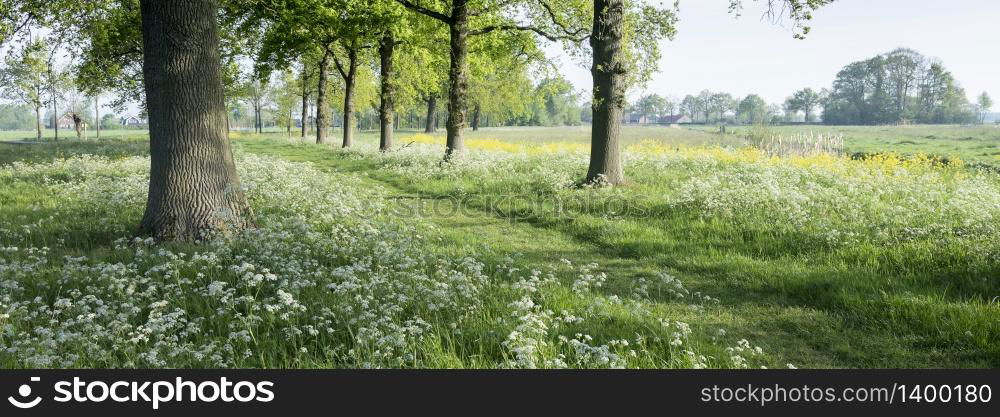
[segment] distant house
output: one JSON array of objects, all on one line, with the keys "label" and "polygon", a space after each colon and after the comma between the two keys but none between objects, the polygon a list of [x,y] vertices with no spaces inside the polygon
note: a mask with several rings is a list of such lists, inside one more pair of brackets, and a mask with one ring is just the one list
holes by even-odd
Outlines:
[{"label": "distant house", "polygon": [[74,122],[72,117],[70,114],[66,114],[57,119],[57,124],[60,129],[71,129],[75,128]]},{"label": "distant house", "polygon": [[148,122],[144,119],[141,119],[135,116],[126,115],[120,119],[120,123],[122,126],[135,128],[140,127],[145,127]]},{"label": "distant house", "polygon": [[679,125],[692,123],[692,119],[685,115],[673,115],[669,116],[664,116],[660,118],[659,123],[673,127],[679,127]]},{"label": "distant house", "polygon": [[653,124],[668,125],[672,127],[677,127],[681,124],[693,123],[691,118],[685,115],[658,116],[648,116],[634,112],[623,112],[622,122],[629,124]]}]

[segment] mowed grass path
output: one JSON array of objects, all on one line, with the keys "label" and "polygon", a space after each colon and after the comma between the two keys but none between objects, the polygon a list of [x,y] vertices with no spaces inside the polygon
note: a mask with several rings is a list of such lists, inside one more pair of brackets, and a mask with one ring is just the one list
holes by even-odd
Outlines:
[{"label": "mowed grass path", "polygon": [[[601,213],[589,213],[570,219],[479,206],[477,210],[425,212],[424,219],[438,226],[441,250],[462,253],[468,248],[500,258],[519,252],[525,268],[567,259],[577,264],[595,262],[609,275],[608,291],[630,287],[635,279],[666,270],[675,273],[689,288],[722,300],[717,306],[707,308],[704,314],[681,318],[694,326],[721,327],[761,345],[769,354],[802,367],[1000,367],[1000,348],[997,344],[1000,310],[996,302],[982,300],[997,283],[973,284],[975,291],[960,282],[983,273],[956,265],[953,272],[904,267],[906,259],[892,259],[902,253],[880,253],[878,248],[858,247],[847,253],[825,253],[804,248],[788,252],[785,247],[751,235],[733,236],[732,230],[679,213],[664,212],[647,218],[608,219]],[[236,142],[238,149],[312,163],[325,170],[363,175],[408,201],[447,199],[468,191],[468,184],[450,184],[442,181],[418,182],[392,173],[376,158],[368,158],[330,148],[279,141],[244,140]],[[998,276],[994,267],[986,276]]]}]

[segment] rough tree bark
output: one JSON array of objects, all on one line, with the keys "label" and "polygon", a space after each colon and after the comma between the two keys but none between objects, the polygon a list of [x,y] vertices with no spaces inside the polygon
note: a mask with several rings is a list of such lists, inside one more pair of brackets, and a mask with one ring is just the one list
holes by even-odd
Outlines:
[{"label": "rough tree bark", "polygon": [[316,105],[316,144],[327,144],[327,131],[329,124],[328,120],[327,91],[327,77],[332,53],[328,48],[319,63],[318,72],[317,94]]},{"label": "rough tree bark", "polygon": [[254,133],[257,134],[261,133],[260,118],[260,99],[258,95],[259,90],[256,90],[256,86],[252,98],[252,105],[254,113]]},{"label": "rough tree bark", "polygon": [[55,82],[53,79],[53,74],[52,65],[50,61],[48,69],[49,85],[51,100],[52,107],[53,111],[52,120],[52,124],[54,131],[54,140],[57,141],[59,140],[59,120],[56,96]]},{"label": "rough tree bark", "polygon": [[395,71],[393,63],[394,51],[396,45],[396,41],[392,34],[388,32],[380,41],[379,47],[381,79],[381,92],[379,113],[380,125],[380,150],[384,152],[391,150],[393,145],[394,121],[394,105],[396,91],[395,82]]},{"label": "rough tree bark", "polygon": [[40,112],[41,108],[37,103],[35,107],[36,119],[36,126],[37,140],[40,141],[42,140],[42,117]]},{"label": "rough tree bark", "polygon": [[425,128],[424,133],[433,133],[436,131],[437,105],[437,99],[436,95],[431,95],[427,100],[428,105],[427,110],[427,114]]},{"label": "rough tree bark", "polygon": [[305,139],[307,132],[308,104],[309,97],[310,95],[308,89],[308,72],[305,64],[303,63],[301,86],[302,84],[302,100],[301,123],[301,139]]},{"label": "rough tree bark", "polygon": [[446,125],[446,151],[444,159],[447,161],[462,154],[465,148],[462,134],[465,126],[466,94],[468,83],[468,68],[467,57],[468,51],[467,38],[469,30],[468,22],[469,18],[468,9],[468,2],[464,0],[454,0],[452,9],[451,22],[449,26],[450,43],[449,91],[448,118]]},{"label": "rough tree bark", "polygon": [[82,140],[82,128],[83,120],[76,112],[72,113],[72,118],[74,125],[75,132],[78,140]]},{"label": "rough tree bark", "polygon": [[358,62],[358,57],[359,47],[356,39],[349,45],[345,45],[348,55],[347,69],[340,62],[334,55],[334,62],[345,83],[343,122],[343,138],[342,147],[347,148],[352,146],[353,142],[354,106],[354,96]]},{"label": "rough tree bark", "polygon": [[161,240],[191,241],[202,238],[204,232],[211,230],[236,230],[247,226],[251,213],[242,190],[225,130],[226,114],[220,68],[219,42],[216,0],[143,0],[141,4],[144,61],[143,68],[149,122],[151,163],[148,202],[139,230]]},{"label": "rough tree bark", "polygon": [[622,47],[622,39],[624,27],[624,0],[594,0],[594,17],[592,34],[590,41],[593,53],[592,73],[593,81],[593,92],[592,109],[593,113],[591,153],[590,163],[586,181],[591,182],[601,181],[611,184],[619,184],[625,181],[622,167],[619,140],[622,115],[625,102],[625,68]]},{"label": "rough tree bark", "polygon": [[481,109],[478,103],[474,105],[473,115],[471,122],[471,126],[474,132],[479,130]]}]

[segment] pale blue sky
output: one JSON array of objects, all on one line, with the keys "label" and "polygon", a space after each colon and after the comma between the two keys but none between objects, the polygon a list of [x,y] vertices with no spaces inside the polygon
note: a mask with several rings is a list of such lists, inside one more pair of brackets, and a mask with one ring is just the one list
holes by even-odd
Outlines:
[{"label": "pale blue sky", "polygon": [[[783,27],[761,19],[762,5],[748,0],[742,17],[738,19],[727,13],[728,0],[681,0],[678,33],[674,41],[663,41],[663,58],[660,64],[661,71],[647,87],[648,92],[681,97],[706,89],[725,91],[741,96],[755,92],[770,102],[781,102],[796,89],[829,87],[838,71],[847,63],[865,59],[901,46],[914,49],[929,57],[940,58],[966,90],[971,99],[984,90],[1000,102],[1000,0],[838,0],[818,11],[812,23],[812,32],[805,41],[793,39],[787,21]],[[589,71],[576,65],[562,65],[562,71],[580,90],[589,91],[591,84]]]}]

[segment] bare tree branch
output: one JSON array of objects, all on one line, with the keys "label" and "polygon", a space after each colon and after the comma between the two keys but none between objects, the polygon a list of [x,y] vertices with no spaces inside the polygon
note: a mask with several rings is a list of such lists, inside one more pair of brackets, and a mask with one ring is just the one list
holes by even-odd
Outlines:
[{"label": "bare tree branch", "polygon": [[409,9],[441,21],[447,23],[452,23],[452,17],[442,13],[414,4],[407,0],[397,0],[400,4]]},{"label": "bare tree branch", "polygon": [[[543,7],[546,11],[552,22],[554,24],[561,29],[563,33],[571,37],[578,37],[586,34],[588,28],[579,28],[575,30],[571,31],[565,24],[559,21],[552,8],[547,2],[543,0],[539,0],[539,2]],[[589,38],[589,33],[580,40],[584,39]]]},{"label": "bare tree branch", "polygon": [[582,42],[590,38],[591,35],[589,33],[583,36],[574,36],[567,34],[556,34],[550,33],[540,28],[533,26],[528,26],[508,24],[506,25],[495,25],[489,26],[479,29],[469,31],[469,36],[473,36],[487,34],[496,31],[531,31],[551,41],[555,41],[566,40],[576,42]]},{"label": "bare tree branch", "polygon": [[590,38],[590,34],[588,28],[579,28],[572,30],[558,19],[552,7],[545,0],[539,0],[539,4],[543,7],[548,17],[561,33],[554,33],[542,28],[536,26],[532,26],[511,24],[491,25],[480,29],[470,31],[468,35],[480,35],[490,33],[496,31],[531,31],[551,41],[558,41],[563,40],[575,42],[582,42]]}]

